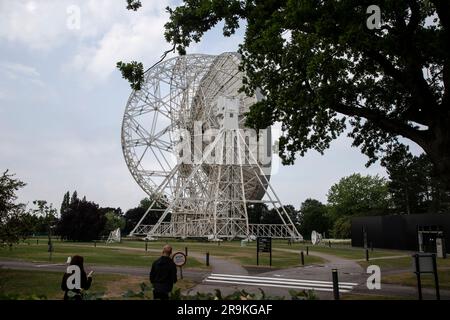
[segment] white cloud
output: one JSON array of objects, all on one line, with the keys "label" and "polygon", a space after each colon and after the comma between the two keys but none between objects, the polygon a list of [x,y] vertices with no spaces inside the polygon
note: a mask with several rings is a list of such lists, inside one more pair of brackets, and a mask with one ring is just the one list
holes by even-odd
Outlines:
[{"label": "white cloud", "polygon": [[115,68],[117,61],[121,61],[138,60],[151,62],[161,55],[167,46],[163,37],[163,26],[166,20],[165,16],[157,17],[141,16],[134,20],[131,20],[126,23],[115,23],[111,28],[98,42],[93,45],[83,47],[71,60],[65,67],[66,70],[74,70],[90,76],[91,78],[103,80],[116,70]]},{"label": "white cloud", "polygon": [[0,40],[4,40],[15,43],[19,43],[31,48],[48,50],[63,42],[64,37],[60,36],[65,32],[64,27],[66,19],[65,8],[67,1],[58,1],[40,0],[39,2],[18,0],[20,1],[0,1]]},{"label": "white cloud", "polygon": [[[6,92],[1,89],[0,90],[0,100],[7,100],[7,96],[8,97],[6,93]],[[0,113],[3,109],[1,103],[0,105]]]},{"label": "white cloud", "polygon": [[4,62],[0,63],[0,68],[3,72],[7,73],[14,78],[20,77],[35,78],[40,77],[40,73],[33,67],[26,65],[18,63],[7,62]]},{"label": "white cloud", "polygon": [[[170,4],[169,0],[145,2],[143,7],[136,12],[126,10],[126,0],[64,0],[54,1],[50,0],[30,1],[19,0],[17,1],[0,1],[0,40],[22,45],[31,50],[45,52],[61,47],[67,52],[62,58],[66,61],[63,66],[63,70],[71,73],[79,71],[83,76],[87,75],[94,80],[104,80],[113,72],[117,61],[135,59],[150,63],[156,60],[168,46],[164,39],[164,25],[168,18],[165,7]],[[80,10],[80,29],[72,29],[67,26],[73,14],[67,11],[70,6],[78,6]]]},{"label": "white cloud", "polygon": [[[55,96],[54,90],[44,82],[39,71],[35,67],[15,62],[6,61],[4,62],[0,62],[0,84],[1,88],[0,95],[0,100],[14,100],[28,97],[38,101],[47,101]],[[4,106],[5,110],[9,106]]]}]

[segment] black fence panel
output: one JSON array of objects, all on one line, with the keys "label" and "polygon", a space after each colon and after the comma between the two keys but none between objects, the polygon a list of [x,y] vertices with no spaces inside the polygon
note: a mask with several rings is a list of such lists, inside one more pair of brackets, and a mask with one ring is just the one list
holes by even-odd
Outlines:
[{"label": "black fence panel", "polygon": [[418,230],[425,228],[438,228],[443,231],[445,242],[445,247],[450,249],[450,214],[412,214],[410,215],[371,216],[365,217],[356,217],[352,219],[351,228],[351,234],[352,246],[359,247],[364,247],[364,233],[366,233],[367,243],[368,246],[372,245],[376,248],[381,248],[418,251]]}]

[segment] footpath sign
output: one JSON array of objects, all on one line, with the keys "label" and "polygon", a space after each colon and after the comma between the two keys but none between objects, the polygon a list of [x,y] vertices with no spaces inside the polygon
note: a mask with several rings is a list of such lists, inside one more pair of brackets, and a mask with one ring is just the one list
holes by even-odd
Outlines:
[{"label": "footpath sign", "polygon": [[269,253],[270,255],[270,266],[272,266],[272,238],[270,237],[258,237],[257,240],[257,265],[259,265],[259,254],[260,252],[265,253]]},{"label": "footpath sign", "polygon": [[419,300],[423,300],[422,294],[421,274],[433,274],[435,283],[436,293],[436,300],[440,300],[439,282],[438,278],[436,258],[436,254],[424,253],[418,253],[413,255],[413,262],[414,272],[417,277],[417,283]]},{"label": "footpath sign", "polygon": [[172,259],[176,266],[180,268],[180,278],[183,279],[182,267],[186,264],[187,260],[187,258],[185,254],[181,252],[178,252],[173,255]]}]

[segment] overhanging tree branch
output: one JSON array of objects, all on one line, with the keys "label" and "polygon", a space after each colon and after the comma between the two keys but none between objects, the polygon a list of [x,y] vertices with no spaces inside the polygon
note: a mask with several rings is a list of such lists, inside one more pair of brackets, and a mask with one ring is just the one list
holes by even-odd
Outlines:
[{"label": "overhanging tree branch", "polygon": [[395,119],[389,118],[377,111],[364,108],[357,107],[341,104],[340,103],[332,106],[332,109],[335,111],[348,116],[354,116],[364,118],[372,122],[378,126],[382,129],[393,134],[402,136],[410,139],[421,145],[425,143],[425,140],[422,132],[418,130],[399,120]]}]

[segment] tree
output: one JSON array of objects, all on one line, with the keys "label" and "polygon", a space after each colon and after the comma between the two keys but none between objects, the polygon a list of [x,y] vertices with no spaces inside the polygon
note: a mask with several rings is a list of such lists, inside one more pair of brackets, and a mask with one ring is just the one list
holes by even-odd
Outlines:
[{"label": "tree", "polygon": [[62,214],[57,226],[57,233],[63,238],[74,241],[90,241],[99,239],[105,226],[106,220],[105,214],[99,210],[99,205],[93,202],[79,200],[77,197],[72,197],[71,202],[68,209]]},{"label": "tree", "polygon": [[349,216],[342,216],[337,218],[334,222],[334,224],[331,232],[333,237],[339,239],[347,239],[351,237],[351,217]]},{"label": "tree", "polygon": [[270,211],[265,203],[255,203],[253,204],[249,204],[247,207],[247,216],[248,214],[249,223],[254,224],[261,224],[263,219],[263,217],[267,216],[267,212]]},{"label": "tree", "polygon": [[75,190],[72,195],[72,196],[70,200],[70,205],[77,203],[79,201],[77,193],[77,191]]},{"label": "tree", "polygon": [[109,235],[110,232],[115,230],[119,228],[119,229],[123,230],[126,224],[125,218],[122,215],[118,214],[114,211],[108,211],[105,215],[106,220],[103,232],[103,235]]},{"label": "tree", "polygon": [[313,199],[306,199],[301,205],[299,219],[300,228],[300,232],[305,239],[310,239],[311,232],[314,230],[322,234],[328,234],[330,226],[330,220],[328,216],[328,210],[326,205],[317,200]]},{"label": "tree", "polygon": [[[144,215],[147,210],[153,202],[152,198],[148,197],[141,200],[139,206],[131,209],[126,212],[124,217],[126,222],[124,230],[125,233],[130,233]],[[152,209],[143,220],[142,224],[147,225],[152,225],[156,224],[163,213],[163,210],[167,207],[159,203],[155,203]],[[165,221],[168,221],[170,219],[170,215],[168,215]]]},{"label": "tree", "polygon": [[43,224],[47,233],[50,242],[52,230],[56,225],[57,221],[57,210],[53,208],[52,204],[49,205],[46,200],[37,200],[32,203],[37,207],[31,210],[31,214],[39,218],[39,222]]},{"label": "tree", "polygon": [[378,176],[363,176],[360,174],[353,174],[342,179],[331,187],[327,195],[330,208],[332,214],[337,216],[350,215],[376,215],[385,214],[389,208],[389,203],[390,199],[387,184],[387,180]]},{"label": "tree", "polygon": [[391,151],[382,159],[381,164],[386,168],[389,178],[388,187],[392,198],[392,202],[396,213],[411,214],[411,213],[440,212],[448,211],[448,194],[440,181],[434,175],[432,163],[425,154],[418,156],[414,156],[409,153],[407,148],[400,147]]},{"label": "tree", "polygon": [[70,194],[68,190],[64,195],[63,200],[61,204],[60,213],[61,214],[69,207],[70,203]]},{"label": "tree", "polygon": [[17,197],[16,192],[25,186],[26,184],[18,179],[14,179],[14,175],[7,173],[10,171],[6,170],[0,177],[0,244],[6,244],[11,247],[14,244],[25,238],[29,233],[31,228],[25,212],[25,205],[16,203]]},{"label": "tree", "polygon": [[[353,146],[358,146],[370,159],[369,164],[377,160],[390,145],[399,143],[397,137],[405,137],[421,146],[435,166],[437,173],[450,189],[450,2],[446,0],[381,0],[377,3],[381,9],[381,24],[372,29],[366,23],[371,17],[367,12],[372,0],[347,0],[333,1],[305,0],[301,1],[287,0],[256,1],[252,0],[185,0],[183,4],[173,9],[167,8],[170,18],[165,27],[165,37],[181,55],[194,42],[199,42],[205,33],[224,20],[223,34],[228,37],[234,33],[244,19],[246,23],[245,37],[239,51],[242,55],[242,68],[246,73],[243,90],[251,96],[258,88],[266,98],[252,106],[247,123],[256,128],[263,128],[280,120],[284,134],[280,139],[280,154],[285,164],[293,163],[297,154],[303,155],[311,148],[322,153],[344,130],[348,122],[352,127]],[[136,10],[141,5],[140,1],[129,1],[128,9]],[[131,76],[142,74],[142,66],[135,64],[136,70],[127,73]],[[129,77],[133,83],[137,77]],[[127,70],[123,64],[121,71]]]},{"label": "tree", "polygon": [[354,174],[341,179],[338,183],[333,185],[330,189],[327,196],[328,200],[330,217],[333,221],[333,236],[339,238],[348,238],[350,235],[350,223],[351,217],[357,216],[378,215],[384,215],[390,213],[390,196],[386,179],[376,176],[363,176],[360,174]]}]

